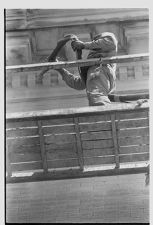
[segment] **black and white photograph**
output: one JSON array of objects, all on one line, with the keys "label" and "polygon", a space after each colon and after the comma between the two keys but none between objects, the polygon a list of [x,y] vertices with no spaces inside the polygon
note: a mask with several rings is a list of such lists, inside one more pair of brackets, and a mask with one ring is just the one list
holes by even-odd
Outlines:
[{"label": "black and white photograph", "polygon": [[150,115],[149,104],[150,100],[149,79],[149,24],[150,16],[148,7],[104,7],[96,5],[92,8],[84,7],[80,5],[76,8],[64,8],[43,6],[46,8],[28,7],[4,8],[4,43],[5,57],[4,61],[5,69],[4,79],[5,103],[5,146],[4,150],[5,160],[5,223],[34,223],[38,224],[57,223],[139,223],[150,224]]}]

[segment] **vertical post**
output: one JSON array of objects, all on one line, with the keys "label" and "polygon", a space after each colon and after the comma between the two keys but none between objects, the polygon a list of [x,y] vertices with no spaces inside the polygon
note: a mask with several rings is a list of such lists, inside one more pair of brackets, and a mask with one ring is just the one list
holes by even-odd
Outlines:
[{"label": "vertical post", "polygon": [[136,65],[134,66],[135,74],[135,79],[138,80],[142,80],[143,78],[143,74],[142,65]]},{"label": "vertical post", "polygon": [[147,78],[148,80],[149,72],[149,67],[148,63],[144,63],[146,64],[142,64],[142,68],[143,78]]},{"label": "vertical post", "polygon": [[48,171],[47,159],[45,146],[45,142],[42,128],[42,122],[40,121],[38,121],[38,127],[40,140],[40,144],[41,154],[43,166],[44,173],[47,173]]},{"label": "vertical post", "polygon": [[133,65],[129,65],[128,69],[127,67],[128,80],[131,80],[129,79],[133,80],[135,78],[135,74],[134,67]]},{"label": "vertical post", "polygon": [[112,134],[114,145],[115,154],[115,158],[116,168],[119,168],[119,150],[117,137],[117,133],[115,121],[115,114],[112,114],[111,117],[112,130]]},{"label": "vertical post", "polygon": [[20,86],[20,74],[18,73],[12,73],[12,87],[15,88],[19,88]]},{"label": "vertical post", "polygon": [[83,156],[83,152],[82,148],[81,139],[79,127],[79,122],[78,118],[75,117],[74,119],[75,127],[76,136],[77,148],[78,158],[81,171],[82,170],[83,170],[84,165]]},{"label": "vertical post", "polygon": [[57,86],[58,84],[58,73],[56,71],[52,71],[50,75],[50,82],[51,86]]},{"label": "vertical post", "polygon": [[127,67],[125,66],[120,66],[119,69],[119,79],[122,80],[127,80]]},{"label": "vertical post", "polygon": [[28,83],[27,80],[27,73],[23,73],[23,71],[20,75],[20,86],[28,87],[26,86],[28,86],[27,83]]},{"label": "vertical post", "polygon": [[35,76],[35,84],[39,85],[43,85],[43,76],[41,75],[38,74],[40,73],[36,73]]},{"label": "vertical post", "polygon": [[35,87],[35,72],[30,72],[30,70],[27,76],[27,86],[30,87]]},{"label": "vertical post", "polygon": [[9,151],[10,150],[9,145],[10,144],[6,143],[6,170],[8,174],[9,179],[12,175],[11,163]]},{"label": "vertical post", "polygon": [[[44,77],[43,76],[43,81],[42,82],[43,86],[50,86],[50,81],[51,77],[50,79],[50,73],[46,73]],[[49,70],[49,72],[50,72],[50,71]]]}]

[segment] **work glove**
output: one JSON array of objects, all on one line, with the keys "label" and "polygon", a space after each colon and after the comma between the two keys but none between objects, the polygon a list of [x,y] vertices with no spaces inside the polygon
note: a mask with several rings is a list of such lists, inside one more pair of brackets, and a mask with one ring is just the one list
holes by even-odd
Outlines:
[{"label": "work glove", "polygon": [[71,42],[71,46],[74,51],[79,50],[80,50],[84,49],[85,45],[84,47],[84,42],[83,42],[79,40],[76,40]]}]

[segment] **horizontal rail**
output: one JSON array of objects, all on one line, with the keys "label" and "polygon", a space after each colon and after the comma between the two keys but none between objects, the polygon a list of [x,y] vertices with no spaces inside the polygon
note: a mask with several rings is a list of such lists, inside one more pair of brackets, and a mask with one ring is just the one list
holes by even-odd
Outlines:
[{"label": "horizontal rail", "polygon": [[145,109],[149,110],[149,106],[148,102],[147,102],[140,105],[136,103],[116,103],[105,106],[84,107],[76,108],[61,109],[53,110],[34,111],[30,112],[12,113],[7,113],[6,116],[6,120],[7,122],[16,121],[21,121],[32,120],[37,119],[35,120],[45,119],[50,118],[48,119],[55,118],[59,118],[75,116],[88,115],[97,115],[102,113],[105,114],[115,112],[125,111],[128,112],[132,110],[136,110],[134,111],[141,110],[145,110]]},{"label": "horizontal rail", "polygon": [[52,62],[42,63],[32,64],[20,65],[10,66],[6,66],[6,71],[9,72],[11,71],[16,72],[23,72],[41,70],[46,68],[51,69],[59,69],[64,67],[65,68],[75,67],[82,66],[91,66],[98,65],[102,63],[103,64],[120,63],[131,62],[144,61],[149,60],[149,54],[147,53],[143,54],[134,54],[130,55],[118,56],[102,58],[96,58],[85,60],[80,60],[68,62]]}]

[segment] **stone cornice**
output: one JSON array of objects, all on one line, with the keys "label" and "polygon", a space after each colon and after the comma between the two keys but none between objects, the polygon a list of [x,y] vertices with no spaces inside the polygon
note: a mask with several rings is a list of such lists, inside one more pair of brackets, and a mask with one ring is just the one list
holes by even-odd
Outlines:
[{"label": "stone cornice", "polygon": [[149,36],[149,24],[144,22],[145,23],[141,22],[137,22],[135,23],[134,23],[130,25],[125,25],[124,27],[125,33],[125,37],[126,35],[127,40],[134,39],[132,38],[137,39],[142,39],[142,37],[144,37],[148,38]]},{"label": "stone cornice", "polygon": [[149,20],[148,9],[142,8],[136,9],[138,8],[126,8],[120,9],[116,8],[110,9],[112,8],[105,8],[103,9],[27,9],[22,11],[21,9],[17,10],[13,9],[8,11],[6,14],[6,29],[9,31],[16,29],[16,30],[31,29],[42,29],[51,27],[70,26],[92,24],[111,22],[115,22],[137,20]]}]

